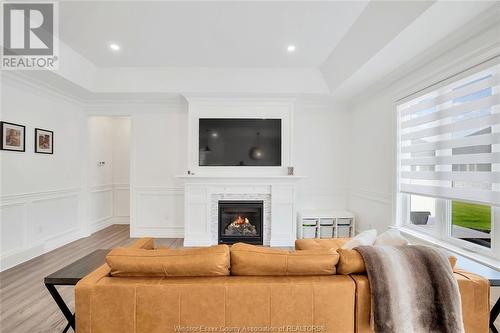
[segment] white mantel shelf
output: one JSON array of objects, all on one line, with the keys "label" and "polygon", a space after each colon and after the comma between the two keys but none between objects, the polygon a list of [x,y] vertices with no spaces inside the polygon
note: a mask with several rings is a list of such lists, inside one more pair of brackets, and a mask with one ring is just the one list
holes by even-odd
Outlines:
[{"label": "white mantel shelf", "polygon": [[193,175],[179,175],[175,177],[184,182],[185,222],[184,246],[208,246],[217,244],[218,216],[218,200],[262,200],[264,204],[264,220],[263,233],[264,245],[277,246],[293,246],[296,239],[296,183],[305,177],[299,176],[246,174],[242,175],[232,174],[223,175],[211,174],[197,174]]}]

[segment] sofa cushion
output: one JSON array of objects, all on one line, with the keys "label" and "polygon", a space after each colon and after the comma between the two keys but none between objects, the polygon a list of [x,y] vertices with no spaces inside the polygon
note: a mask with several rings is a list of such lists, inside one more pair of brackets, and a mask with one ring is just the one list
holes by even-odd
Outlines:
[{"label": "sofa cushion", "polygon": [[332,249],[328,249],[306,250],[294,252],[286,250],[275,249],[256,246],[243,243],[236,243],[231,248],[231,275],[250,275],[254,276],[269,275],[279,276],[282,275],[328,275],[336,273],[335,265],[337,264],[339,257],[338,253]]},{"label": "sofa cushion", "polygon": [[229,275],[230,255],[228,245],[218,245],[206,248],[186,249],[166,249],[152,250],[125,248],[116,248],[110,251],[106,258],[107,264],[111,267],[110,276],[160,276],[164,277],[169,276],[220,276]]},{"label": "sofa cushion", "polygon": [[[366,271],[363,259],[357,250],[343,248],[343,245],[352,239],[348,238],[332,238],[330,239],[300,239],[295,241],[295,250],[328,249],[335,249],[339,254],[339,259],[336,272],[344,275],[365,273]],[[457,258],[453,256],[450,256],[449,259],[452,269],[454,270]]]},{"label": "sofa cushion", "polygon": [[295,241],[295,249],[298,250],[326,249],[333,249],[335,250],[339,248],[348,241],[351,239],[349,238],[331,238],[327,239],[299,239]]},{"label": "sofa cushion", "polygon": [[296,250],[327,249],[331,249],[336,250],[339,254],[339,260],[337,266],[337,273],[345,275],[355,273],[361,273],[365,272],[364,262],[360,254],[356,250],[341,249],[344,244],[348,242],[351,238],[332,238],[330,239],[304,239],[296,240],[295,245]]},{"label": "sofa cushion", "polygon": [[338,265],[337,266],[337,270],[339,274],[347,275],[348,274],[364,273],[366,270],[363,258],[359,252],[353,249],[341,249],[343,248],[337,250],[340,256]]}]

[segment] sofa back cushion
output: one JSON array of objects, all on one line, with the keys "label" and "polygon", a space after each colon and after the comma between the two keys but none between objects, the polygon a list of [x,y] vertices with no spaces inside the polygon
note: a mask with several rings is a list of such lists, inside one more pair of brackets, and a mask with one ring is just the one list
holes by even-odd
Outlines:
[{"label": "sofa back cushion", "polygon": [[[361,255],[357,250],[353,249],[336,249],[340,256],[339,261],[337,267],[337,272],[344,275],[366,273],[366,268],[363,259]],[[454,271],[457,258],[453,256],[448,257],[452,269]]]},{"label": "sofa back cushion", "polygon": [[106,262],[111,267],[110,276],[148,276],[164,277],[173,276],[222,276],[229,275],[230,255],[228,245],[218,245],[206,248],[184,249],[167,249],[151,250],[128,248],[116,248],[110,251],[106,258]]},{"label": "sofa back cushion", "polygon": [[327,239],[299,239],[295,241],[295,250],[302,250],[323,249],[333,249],[335,250],[342,247],[346,242],[350,240],[350,238],[331,238]]},{"label": "sofa back cushion", "polygon": [[[295,249],[298,250],[325,249],[332,249],[337,251],[339,255],[339,260],[337,266],[337,273],[345,275],[365,273],[366,271],[363,259],[359,252],[354,249],[349,249],[341,248],[351,239],[347,238],[333,238],[329,239],[300,239],[295,241]],[[450,255],[449,259],[451,267],[454,269],[456,262],[456,258]]]},{"label": "sofa back cushion", "polygon": [[364,261],[360,253],[354,249],[336,249],[340,256],[337,268],[338,273],[343,275],[361,273],[365,273],[366,271]]},{"label": "sofa back cushion", "polygon": [[243,243],[236,243],[231,248],[231,275],[249,275],[253,276],[272,275],[276,276],[287,275],[330,275],[336,273],[336,266],[339,256],[335,250],[329,249],[307,250],[294,252],[290,251],[256,246]]}]

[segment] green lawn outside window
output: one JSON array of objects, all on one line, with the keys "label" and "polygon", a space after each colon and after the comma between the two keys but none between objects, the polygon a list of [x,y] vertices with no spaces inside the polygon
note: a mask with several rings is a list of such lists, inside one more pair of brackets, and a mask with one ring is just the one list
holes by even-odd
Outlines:
[{"label": "green lawn outside window", "polygon": [[475,204],[456,201],[452,201],[452,224],[455,225],[485,232],[491,232],[491,207],[486,205]]}]

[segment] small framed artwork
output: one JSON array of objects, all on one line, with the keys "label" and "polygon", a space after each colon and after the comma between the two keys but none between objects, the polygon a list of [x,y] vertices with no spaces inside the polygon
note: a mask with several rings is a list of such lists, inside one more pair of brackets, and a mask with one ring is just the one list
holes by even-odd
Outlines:
[{"label": "small framed artwork", "polygon": [[53,154],[53,131],[45,130],[46,129],[35,128],[35,153],[49,154]]},{"label": "small framed artwork", "polygon": [[1,139],[0,149],[3,150],[25,152],[25,126],[17,124],[2,121],[0,124]]}]

